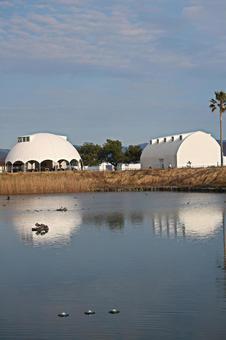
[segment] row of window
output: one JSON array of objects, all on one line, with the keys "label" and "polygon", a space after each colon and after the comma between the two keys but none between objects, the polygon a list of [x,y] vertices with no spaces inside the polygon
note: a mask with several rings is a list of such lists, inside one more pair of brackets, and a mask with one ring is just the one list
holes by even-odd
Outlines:
[{"label": "row of window", "polygon": [[30,141],[30,137],[29,136],[27,137],[18,137],[18,143],[25,142],[29,142]]},{"label": "row of window", "polygon": [[[175,138],[173,135],[171,138],[172,143],[174,141],[175,139]],[[164,143],[168,142],[167,141],[167,138],[166,137],[163,139]],[[182,140],[183,138],[183,137],[181,134],[179,137],[179,140]],[[156,143],[159,144],[160,140],[158,139],[157,138]],[[150,140],[150,144],[153,144],[153,142],[154,141]]]}]

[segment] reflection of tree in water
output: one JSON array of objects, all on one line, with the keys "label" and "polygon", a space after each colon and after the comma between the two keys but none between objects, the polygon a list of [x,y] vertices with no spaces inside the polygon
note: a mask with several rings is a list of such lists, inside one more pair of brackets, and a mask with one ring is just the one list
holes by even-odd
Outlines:
[{"label": "reflection of tree in water", "polygon": [[123,229],[125,224],[125,220],[128,218],[131,224],[135,225],[139,225],[143,223],[144,218],[143,214],[138,212],[131,212],[127,218],[126,214],[122,212],[115,212],[107,213],[101,212],[103,213],[85,214],[83,216],[83,223],[88,225],[93,224],[96,226],[102,226],[107,225],[110,229],[115,230],[119,229],[117,230]]},{"label": "reflection of tree in water", "polygon": [[84,215],[83,218],[83,223],[88,224],[93,224],[96,226],[100,226],[107,225],[110,229],[115,230],[119,230],[123,228],[125,223],[124,218],[124,214],[119,212],[116,212],[112,213],[105,213]]},{"label": "reflection of tree in water", "polygon": [[130,220],[131,224],[138,225],[142,224],[143,222],[143,218],[144,220],[143,214],[142,214],[138,212],[132,212],[129,217],[130,217]]}]

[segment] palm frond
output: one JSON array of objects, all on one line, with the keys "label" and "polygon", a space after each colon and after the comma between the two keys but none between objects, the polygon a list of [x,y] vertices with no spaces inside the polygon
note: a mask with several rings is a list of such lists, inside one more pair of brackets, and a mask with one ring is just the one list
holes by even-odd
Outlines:
[{"label": "palm frond", "polygon": [[216,90],[215,94],[216,100],[221,102],[225,102],[226,100],[226,93],[223,91],[219,91],[217,92]]}]

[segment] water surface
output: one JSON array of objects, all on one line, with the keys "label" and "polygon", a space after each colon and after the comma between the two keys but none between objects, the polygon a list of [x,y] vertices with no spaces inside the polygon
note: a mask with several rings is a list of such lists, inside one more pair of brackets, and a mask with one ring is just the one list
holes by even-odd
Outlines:
[{"label": "water surface", "polygon": [[[7,201],[5,197],[0,197],[0,299],[1,303],[0,318],[0,339],[38,339],[99,339],[152,339],[177,340],[206,339],[226,339],[226,273],[224,269],[224,217],[226,194],[174,193],[154,192],[152,193],[109,193],[32,196],[16,196]],[[49,231],[45,236],[37,235],[30,230],[36,222],[48,224]],[[61,319],[56,316],[61,310],[70,313],[70,317]],[[110,308],[120,308],[120,314],[116,315],[107,314]],[[85,316],[84,311],[91,308],[97,312],[94,316]],[[60,206],[69,208],[67,212],[56,212]]]}]

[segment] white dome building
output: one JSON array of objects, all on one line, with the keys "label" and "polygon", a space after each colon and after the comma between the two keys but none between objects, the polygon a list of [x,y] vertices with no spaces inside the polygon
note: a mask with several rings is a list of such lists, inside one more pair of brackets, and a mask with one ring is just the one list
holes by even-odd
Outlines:
[{"label": "white dome building", "polygon": [[66,136],[61,136],[48,133],[38,133],[28,136],[18,137],[18,142],[11,150],[8,154],[5,161],[6,169],[8,171],[35,171],[67,169],[81,169],[81,158],[78,152],[72,144],[68,142]]},{"label": "white dome building", "polygon": [[200,131],[188,133],[152,139],[149,144],[145,147],[141,155],[141,168],[144,169],[152,168],[185,167],[199,167],[216,166],[220,165],[220,146],[216,140],[208,133]]}]

